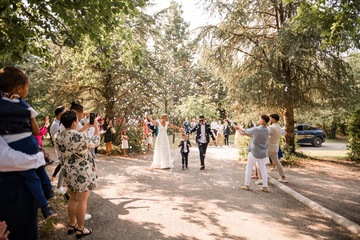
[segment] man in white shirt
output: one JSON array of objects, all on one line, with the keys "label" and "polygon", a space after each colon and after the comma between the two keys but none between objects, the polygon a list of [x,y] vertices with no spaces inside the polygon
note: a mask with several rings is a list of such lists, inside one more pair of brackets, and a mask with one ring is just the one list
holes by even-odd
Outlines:
[{"label": "man in white shirt", "polygon": [[[60,125],[60,118],[62,114],[66,111],[65,107],[61,106],[60,106],[55,109],[55,118],[52,123],[50,127],[50,133],[52,140],[53,143],[55,143],[55,134],[64,129],[64,127]],[[59,176],[57,185],[55,189],[55,193],[64,194],[66,193],[66,190],[62,188],[63,182],[63,178],[61,170],[61,163],[59,163],[55,169],[51,177],[51,181],[55,181],[54,180],[58,172],[59,174]],[[55,152],[58,159],[58,154],[56,149],[55,147]]]},{"label": "man in white shirt", "polygon": [[17,173],[20,171],[24,171],[32,169],[36,169],[46,164],[43,153],[41,151],[34,155],[28,155],[10,148],[3,138],[0,135],[0,195],[1,193],[0,202],[0,220],[5,221],[10,232],[9,239],[25,239],[34,240],[38,239],[38,209],[32,196],[28,190],[23,177]]},{"label": "man in white shirt", "polygon": [[[213,120],[210,125],[211,131],[213,132],[214,136],[217,136],[218,123],[217,123],[216,119],[213,119]],[[214,141],[215,145],[216,147],[217,145],[217,141]]]}]

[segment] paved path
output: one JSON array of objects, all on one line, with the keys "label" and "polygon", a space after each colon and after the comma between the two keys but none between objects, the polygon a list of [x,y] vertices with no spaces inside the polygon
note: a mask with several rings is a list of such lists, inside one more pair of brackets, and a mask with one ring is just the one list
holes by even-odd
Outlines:
[{"label": "paved path", "polygon": [[[206,159],[206,169],[200,172],[197,147],[192,147],[190,158],[190,169],[181,171],[181,161],[178,149],[172,150],[175,161],[175,167],[171,170],[155,170],[150,168],[151,156],[147,155],[138,158],[102,157],[98,165],[98,172],[100,183],[99,188],[90,195],[88,211],[94,216],[86,223],[94,232],[85,239],[132,239],[202,239],[207,240],[220,239],[357,239],[356,235],[331,219],[314,210],[274,185],[270,183],[270,193],[264,193],[260,191],[260,187],[251,182],[252,191],[244,191],[239,188],[244,178],[245,164],[237,160],[237,149],[229,147],[209,147]],[[314,172],[311,176],[305,166],[300,172],[294,168],[286,169],[290,181],[288,186],[295,189],[312,198],[316,195],[320,199],[326,199],[336,202],[330,205],[349,205],[343,210],[350,212],[349,216],[356,215],[351,221],[359,223],[359,166],[354,171],[341,177],[339,172],[336,186],[320,177],[314,177]],[[355,194],[350,201],[347,197],[347,186],[339,181],[353,178],[356,185]],[[65,235],[65,230],[60,227],[58,235],[53,239],[74,239]],[[339,194],[334,193],[340,189],[344,191]],[[271,172],[271,176],[276,177],[277,173]],[[331,200],[328,193],[332,193]],[[328,169],[322,169],[324,173]],[[325,185],[326,190],[322,190]]]},{"label": "paved path", "polygon": [[337,142],[326,142],[320,147],[314,147],[310,145],[298,145],[299,149],[299,151],[301,151],[308,155],[313,156],[325,157],[328,156],[334,156],[345,157],[347,154],[347,143]]}]

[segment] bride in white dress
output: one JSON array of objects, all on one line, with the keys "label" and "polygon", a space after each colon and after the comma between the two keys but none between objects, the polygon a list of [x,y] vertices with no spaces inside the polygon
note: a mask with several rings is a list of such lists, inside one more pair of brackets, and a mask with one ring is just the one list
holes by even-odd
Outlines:
[{"label": "bride in white dress", "polygon": [[173,162],[171,158],[170,146],[168,138],[167,131],[168,127],[182,131],[184,131],[183,129],[177,126],[168,123],[168,118],[167,114],[162,114],[161,116],[161,120],[159,121],[153,121],[148,115],[147,117],[149,121],[158,126],[159,131],[156,140],[154,152],[152,165],[151,166],[152,168],[163,169],[173,168]]}]

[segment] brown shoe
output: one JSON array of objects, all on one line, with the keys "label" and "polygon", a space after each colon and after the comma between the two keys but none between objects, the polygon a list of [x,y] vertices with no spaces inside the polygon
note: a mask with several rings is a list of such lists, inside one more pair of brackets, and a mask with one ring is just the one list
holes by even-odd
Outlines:
[{"label": "brown shoe", "polygon": [[249,191],[250,189],[248,185],[244,185],[240,186],[241,189]]},{"label": "brown shoe", "polygon": [[261,191],[268,193],[269,191],[267,187],[263,187],[262,186]]}]

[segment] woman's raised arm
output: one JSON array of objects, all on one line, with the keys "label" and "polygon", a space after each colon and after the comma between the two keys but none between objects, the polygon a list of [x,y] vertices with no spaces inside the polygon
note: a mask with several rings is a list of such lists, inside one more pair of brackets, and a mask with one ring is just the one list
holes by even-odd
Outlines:
[{"label": "woman's raised arm", "polygon": [[146,117],[148,121],[149,121],[155,125],[159,125],[159,123],[158,122],[153,120],[150,116],[148,116]]}]

